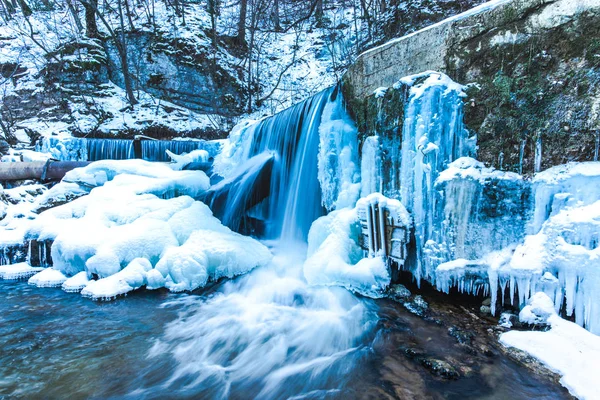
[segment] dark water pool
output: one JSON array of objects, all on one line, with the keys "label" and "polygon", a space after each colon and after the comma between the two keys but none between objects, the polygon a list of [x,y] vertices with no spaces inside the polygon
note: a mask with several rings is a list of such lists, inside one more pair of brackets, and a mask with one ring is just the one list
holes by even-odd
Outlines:
[{"label": "dark water pool", "polygon": [[[219,396],[242,399],[260,396],[262,388],[238,385],[225,392],[210,387],[210,383],[188,386],[189,378],[173,381],[167,386],[165,382],[185,359],[185,350],[192,354],[197,341],[186,341],[182,360],[168,350],[161,354],[157,339],[164,342],[181,340],[172,331],[193,322],[194,312],[203,312],[203,308],[190,308],[190,304],[206,302],[212,295],[204,296],[178,295],[165,292],[137,292],[114,302],[96,302],[56,289],[38,289],[26,283],[0,282],[0,398],[209,398]],[[379,315],[379,320],[356,348],[354,358],[340,357],[338,363],[353,364],[317,370],[326,377],[317,381],[319,387],[308,387],[301,382],[287,381],[280,397],[311,398],[493,399],[553,399],[568,398],[568,394],[554,383],[536,376],[494,351],[494,356],[470,355],[447,333],[449,328],[425,321],[390,301],[369,302],[369,308]],[[417,348],[428,356],[451,361],[462,368],[462,377],[450,380],[434,376],[421,362],[407,356],[407,348]],[[289,358],[301,344],[287,346]]]}]

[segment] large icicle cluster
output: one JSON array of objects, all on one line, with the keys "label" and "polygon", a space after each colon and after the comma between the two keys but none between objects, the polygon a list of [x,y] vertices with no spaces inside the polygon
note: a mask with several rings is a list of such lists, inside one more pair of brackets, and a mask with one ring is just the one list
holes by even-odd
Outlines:
[{"label": "large icicle cluster", "polygon": [[413,217],[416,254],[416,262],[404,265],[417,280],[426,279],[445,292],[455,287],[464,292],[491,295],[494,312],[498,295],[516,305],[523,305],[535,292],[543,292],[552,298],[556,310],[565,310],[568,316],[574,314],[578,323],[593,332],[600,333],[600,268],[598,244],[600,239],[600,162],[572,163],[552,168],[536,175],[530,182],[517,174],[494,170],[467,156],[473,153],[473,141],[468,136],[462,122],[462,87],[440,73],[426,72],[401,79],[394,87],[395,91],[403,88],[407,94],[404,107],[401,147],[385,134],[364,138],[361,153],[361,195],[378,192],[401,200]]},{"label": "large icicle cluster", "polygon": [[319,128],[319,141],[318,176],[321,188],[323,205],[328,211],[354,205],[359,196],[360,186],[360,174],[358,160],[357,128],[352,120],[345,110],[341,93],[338,93],[335,99],[328,102],[324,109]]},{"label": "large icicle cluster", "polygon": [[439,290],[448,291],[450,287],[457,286],[460,290],[475,294],[480,290],[489,291],[487,268],[506,257],[504,249],[513,247],[521,241],[524,235],[529,209],[529,185],[518,174],[487,168],[481,163],[469,157],[462,157],[450,164],[439,176],[435,183],[435,206],[433,220],[433,229],[429,241],[425,244],[423,262],[431,283],[436,283]]},{"label": "large icicle cluster", "polygon": [[[469,154],[470,150],[467,132],[463,124],[463,87],[455,83],[444,74],[427,73],[421,76],[404,78],[400,83],[411,85],[409,98],[406,106],[402,134],[403,141],[402,146],[400,177],[401,201],[413,215],[417,253],[422,251],[434,232],[434,221],[435,199],[434,184],[439,174],[449,163],[462,156]],[[416,279],[433,279],[432,271],[420,262],[424,256],[418,253],[417,262],[412,271]],[[421,80],[420,84],[413,84],[417,80]]]},{"label": "large icicle cluster", "polygon": [[533,179],[534,203],[533,214],[530,224],[530,235],[526,237],[524,243],[518,246],[507,269],[511,277],[518,276],[521,271],[530,271],[530,277],[516,281],[518,290],[525,298],[537,291],[543,291],[552,298],[557,310],[564,309],[568,316],[575,314],[577,323],[585,327],[594,333],[600,334],[600,236],[600,162],[588,162],[586,163],[571,163],[551,168],[539,174]]},{"label": "large icicle cluster", "polygon": [[556,311],[564,310],[568,316],[575,315],[576,322],[594,333],[600,333],[600,249],[600,163],[594,162],[566,164],[549,169],[533,177],[531,192],[519,176],[482,167],[479,163],[459,159],[440,175],[436,187],[441,188],[444,216],[438,235],[439,239],[453,245],[443,258],[443,251],[433,252],[440,247],[429,242],[427,260],[435,270],[435,278],[438,289],[447,292],[453,287],[465,292],[476,293],[480,290],[491,294],[494,313],[499,289],[503,301],[507,290],[512,304],[523,305],[530,296],[537,292],[544,292],[553,300]]}]

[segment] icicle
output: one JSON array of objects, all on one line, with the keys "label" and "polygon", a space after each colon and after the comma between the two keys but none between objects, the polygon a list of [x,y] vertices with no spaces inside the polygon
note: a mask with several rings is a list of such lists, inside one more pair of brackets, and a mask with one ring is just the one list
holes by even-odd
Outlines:
[{"label": "icicle", "polygon": [[600,142],[600,132],[597,131],[595,136],[595,145],[594,156],[593,161],[599,161]]},{"label": "icicle", "polygon": [[541,171],[542,153],[542,138],[540,133],[536,141],[535,151],[535,155],[534,172],[537,172],[536,173]]},{"label": "icicle", "polygon": [[524,155],[527,141],[527,139],[525,138],[521,140],[521,142],[519,152],[519,174],[522,174],[523,172]]}]

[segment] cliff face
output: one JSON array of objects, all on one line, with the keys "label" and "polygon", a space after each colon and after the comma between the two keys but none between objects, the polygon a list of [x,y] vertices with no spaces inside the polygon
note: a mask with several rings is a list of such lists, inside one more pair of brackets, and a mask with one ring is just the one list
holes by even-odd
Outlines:
[{"label": "cliff face", "polygon": [[[125,137],[140,133],[156,137],[189,136],[208,138],[222,137],[242,112],[246,97],[240,74],[232,57],[222,54],[210,55],[210,47],[181,39],[166,38],[157,33],[137,32],[127,37],[129,71],[139,105],[131,108],[125,96],[121,62],[111,40],[100,41],[84,38],[68,41],[47,54],[36,55],[32,62],[4,63],[0,59],[0,74],[8,86],[0,97],[0,119],[3,123],[3,132],[9,142],[34,142],[39,136],[68,135],[95,137]],[[10,42],[17,42],[17,38],[12,38]]]},{"label": "cliff face", "polygon": [[[242,69],[223,59],[223,54],[212,54],[214,49],[204,46],[194,46],[194,42],[189,42],[182,39],[167,38],[159,34],[139,32],[128,35],[127,46],[129,69],[134,77],[134,86],[161,99],[203,114],[213,114],[229,117],[241,115],[246,99],[245,90],[242,86]],[[114,44],[108,42],[106,46],[111,80],[120,86],[124,87],[122,72],[120,66],[120,60]],[[207,42],[209,38],[204,33]]]},{"label": "cliff face", "polygon": [[377,88],[391,86],[402,77],[428,70],[442,71],[458,82],[469,85],[465,102],[465,121],[468,129],[477,135],[478,159],[496,168],[529,174],[567,161],[597,159],[600,127],[600,3],[593,0],[499,0],[363,53],[344,77],[345,91],[362,133],[369,134],[395,131],[404,106],[404,96],[392,89],[378,99],[373,93]]}]

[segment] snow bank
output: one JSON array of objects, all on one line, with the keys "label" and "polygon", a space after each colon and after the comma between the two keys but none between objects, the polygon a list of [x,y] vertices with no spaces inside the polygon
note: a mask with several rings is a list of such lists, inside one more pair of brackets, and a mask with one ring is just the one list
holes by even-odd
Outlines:
[{"label": "snow bank", "polygon": [[[86,167],[70,171],[54,191],[61,195],[72,185],[90,188],[89,194],[43,212],[32,222],[27,233],[28,237],[40,241],[51,240],[53,267],[35,276],[30,282],[39,286],[62,286],[67,291],[75,292],[82,289],[82,295],[97,299],[110,299],[144,286],[154,289],[164,287],[177,291],[192,290],[224,277],[233,277],[269,262],[271,255],[267,248],[255,240],[240,235],[223,226],[206,205],[192,199],[209,188],[209,179],[203,171],[175,171],[166,164],[151,163],[140,160],[97,161]],[[89,280],[92,276],[100,279]]]},{"label": "snow bank", "polygon": [[551,329],[545,332],[533,331],[511,331],[501,335],[500,342],[505,346],[518,348],[528,353],[542,362],[550,369],[562,376],[560,383],[567,388],[572,395],[580,399],[600,399],[600,387],[597,383],[598,371],[600,371],[600,337],[592,334],[574,323],[561,319],[556,313],[552,305],[553,301],[543,293],[536,293],[530,302],[522,311],[520,315],[521,322],[536,323],[544,322],[550,325]]},{"label": "snow bank", "polygon": [[341,286],[366,296],[376,298],[383,297],[383,291],[390,285],[390,274],[385,259],[382,254],[375,255],[371,258],[365,258],[365,252],[359,244],[359,237],[363,234],[357,210],[373,202],[378,202],[381,207],[386,207],[390,212],[391,218],[402,221],[406,227],[410,226],[410,220],[407,212],[399,201],[388,199],[377,193],[359,200],[355,209],[343,209],[335,211],[315,221],[310,230],[308,240],[308,257],[304,265],[304,275],[310,285]]}]

